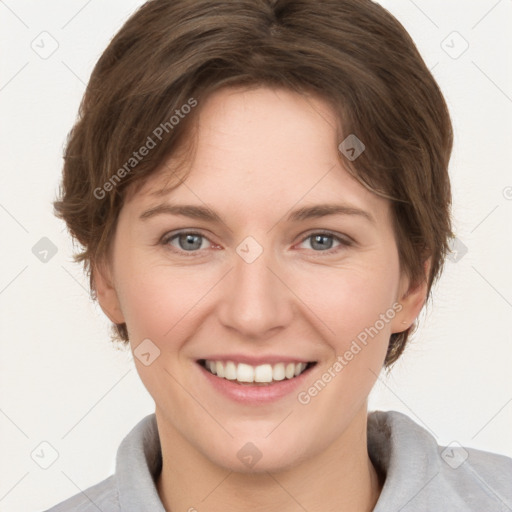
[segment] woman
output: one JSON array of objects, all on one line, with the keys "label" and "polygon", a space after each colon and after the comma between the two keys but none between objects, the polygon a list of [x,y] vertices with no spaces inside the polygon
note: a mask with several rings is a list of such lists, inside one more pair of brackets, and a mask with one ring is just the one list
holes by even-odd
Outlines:
[{"label": "woman", "polygon": [[96,65],[66,149],[62,193],[54,207],[84,249],[76,258],[86,266],[94,296],[112,322],[114,338],[130,344],[139,375],[155,402],[155,413],[144,418],[123,441],[118,452],[115,475],[52,508],[52,512],[70,510],[135,511],[305,510],[312,511],[485,510],[512,508],[512,459],[468,448],[440,447],[424,428],[398,412],[367,412],[367,399],[381,369],[390,367],[400,356],[435,280],[439,277],[452,235],[450,216],[451,197],[448,166],[452,145],[452,128],[444,98],[404,28],[383,8],[368,0],[328,1],[152,1],[143,5],[119,31]]}]

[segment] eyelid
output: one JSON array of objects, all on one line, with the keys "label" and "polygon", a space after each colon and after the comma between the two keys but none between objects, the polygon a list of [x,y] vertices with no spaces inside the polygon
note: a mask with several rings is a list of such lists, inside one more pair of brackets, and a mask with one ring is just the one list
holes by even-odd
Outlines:
[{"label": "eyelid", "polygon": [[351,237],[343,233],[338,233],[327,229],[323,229],[313,229],[306,232],[300,235],[301,237],[301,241],[303,241],[307,238],[311,236],[316,234],[321,235],[331,236],[336,239],[345,243],[350,244],[354,244],[357,242]]},{"label": "eyelid", "polygon": [[351,237],[347,235],[340,233],[333,232],[329,230],[323,229],[314,229],[300,235],[300,239],[298,243],[301,244],[314,235],[322,235],[331,237],[335,240],[339,242],[340,246],[336,247],[322,251],[317,251],[311,250],[314,257],[325,255],[325,256],[332,255],[337,253],[344,248],[347,248],[355,245],[356,241]]}]

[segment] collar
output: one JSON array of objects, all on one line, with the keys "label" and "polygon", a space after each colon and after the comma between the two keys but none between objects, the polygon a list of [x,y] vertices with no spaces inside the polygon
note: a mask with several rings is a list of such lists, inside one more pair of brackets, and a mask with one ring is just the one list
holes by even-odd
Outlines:
[{"label": "collar", "polygon": [[[377,470],[386,477],[374,512],[387,512],[391,505],[396,508],[412,506],[415,498],[423,493],[436,479],[441,470],[437,443],[430,433],[407,416],[395,411],[375,411],[368,414],[368,453]],[[140,511],[165,512],[156,488],[156,480],[162,468],[161,447],[156,420],[156,416],[153,412],[141,420],[124,439],[118,449],[116,460],[116,479],[121,510]]]}]

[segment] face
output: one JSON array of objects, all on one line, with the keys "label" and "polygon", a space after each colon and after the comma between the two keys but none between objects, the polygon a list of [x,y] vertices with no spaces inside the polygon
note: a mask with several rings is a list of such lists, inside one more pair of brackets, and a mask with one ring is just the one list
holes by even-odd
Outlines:
[{"label": "face", "polygon": [[[196,150],[187,178],[170,192],[162,193],[172,167],[172,159],[125,203],[120,213],[108,270],[95,273],[99,302],[112,321],[127,324],[136,367],[144,384],[155,401],[159,430],[191,449],[199,457],[230,470],[251,471],[248,455],[261,458],[253,470],[277,471],[320,455],[330,446],[349,446],[365,426],[367,397],[383,365],[390,334],[408,329],[424,303],[424,289],[407,294],[408,280],[401,274],[389,203],[367,190],[344,170],[332,109],[321,100],[281,90],[262,88],[254,90],[222,89],[201,105]],[[269,382],[248,383],[253,378]]]}]

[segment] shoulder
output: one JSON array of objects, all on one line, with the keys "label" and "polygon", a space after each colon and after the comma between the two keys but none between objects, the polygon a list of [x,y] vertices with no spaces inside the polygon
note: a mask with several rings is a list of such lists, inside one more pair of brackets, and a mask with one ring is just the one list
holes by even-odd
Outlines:
[{"label": "shoulder", "polygon": [[404,512],[439,511],[472,511],[512,509],[512,458],[463,446],[454,441],[447,446],[440,446],[426,425],[420,425],[404,414],[394,411],[376,411],[368,415],[368,450],[373,462],[386,476],[380,497],[374,512],[382,512],[396,508]]},{"label": "shoulder", "polygon": [[115,473],[102,481],[74,495],[44,512],[117,512],[138,511],[165,512],[156,487],[156,479],[161,470],[162,461],[158,431],[155,414],[153,413],[143,418],[123,439],[117,451],[115,469]]},{"label": "shoulder", "polygon": [[98,512],[99,509],[103,512],[120,512],[119,499],[117,488],[114,475],[111,475],[110,477],[74,495],[44,512]]},{"label": "shoulder", "polygon": [[437,450],[440,458],[444,464],[440,464],[439,480],[439,486],[456,495],[465,503],[473,505],[466,510],[481,510],[493,504],[499,510],[512,508],[512,459],[502,455],[462,446],[455,441],[446,446],[438,446]]}]

